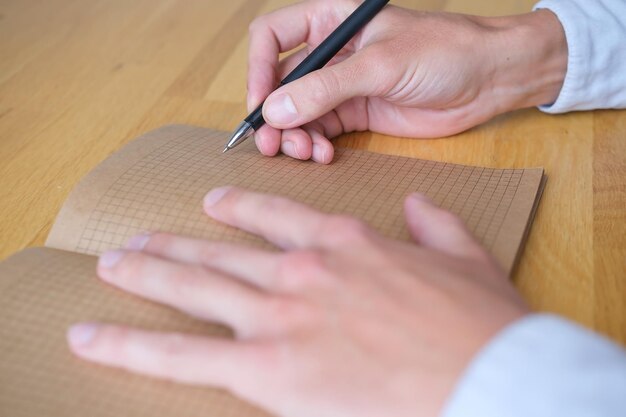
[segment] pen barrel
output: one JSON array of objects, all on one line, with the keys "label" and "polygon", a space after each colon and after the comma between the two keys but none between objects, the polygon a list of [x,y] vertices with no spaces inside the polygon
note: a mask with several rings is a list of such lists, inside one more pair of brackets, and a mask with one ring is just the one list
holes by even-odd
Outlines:
[{"label": "pen barrel", "polygon": [[282,80],[281,85],[287,84],[323,67],[389,2],[389,0],[365,0],[348,18],[337,27],[334,32],[330,35],[297,66],[286,78]]},{"label": "pen barrel", "polygon": [[253,130],[255,131],[262,126],[265,122],[262,113],[263,106],[264,102],[263,102],[251,113],[244,119],[248,123],[249,123]]}]

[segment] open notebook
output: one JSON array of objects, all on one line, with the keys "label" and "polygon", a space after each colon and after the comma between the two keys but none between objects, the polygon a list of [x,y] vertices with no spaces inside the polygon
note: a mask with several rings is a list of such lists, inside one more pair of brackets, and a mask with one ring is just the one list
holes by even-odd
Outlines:
[{"label": "open notebook", "polygon": [[386,235],[407,240],[401,204],[407,193],[418,191],[427,194],[440,205],[458,214],[507,271],[511,271],[520,253],[543,188],[543,169],[493,169],[455,165],[338,148],[334,162],[329,167],[282,157],[262,158],[250,142],[223,156],[221,152],[228,135],[223,132],[181,125],[164,127],[140,137],[99,165],[77,186],[63,206],[44,248],[24,250],[0,264],[0,416],[29,416],[206,416],[235,417],[264,416],[263,412],[218,390],[177,385],[91,364],[74,358],[66,347],[65,333],[70,324],[81,321],[99,321],[125,323],[148,329],[229,336],[227,329],[191,319],[173,310],[123,293],[99,281],[95,276],[96,255],[109,248],[121,247],[130,236],[140,232],[158,230],[211,239],[265,245],[260,239],[211,220],[202,213],[202,197],[213,187],[230,184],[265,192],[285,195],[329,212],[348,213],[361,218]]}]

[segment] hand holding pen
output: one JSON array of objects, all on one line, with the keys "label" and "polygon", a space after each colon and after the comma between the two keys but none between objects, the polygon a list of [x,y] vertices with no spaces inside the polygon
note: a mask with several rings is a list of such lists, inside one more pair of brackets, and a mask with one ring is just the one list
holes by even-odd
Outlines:
[{"label": "hand holding pen", "polygon": [[[280,82],[279,86],[283,86],[325,66],[390,0],[366,0],[343,22],[291,72]],[[224,153],[242,142],[265,124],[263,113],[263,102],[238,126],[225,148]],[[287,103],[288,106],[293,106],[293,103]]]},{"label": "hand holding pen", "polygon": [[[567,65],[567,48],[558,19],[547,10],[518,16],[493,18],[446,13],[427,13],[404,9],[389,5],[358,32],[328,65],[275,90],[278,81],[285,77],[361,4],[352,0],[329,1],[307,1],[289,6],[259,18],[250,25],[248,104],[250,112],[264,101],[263,113],[266,124],[255,132],[256,144],[262,154],[271,156],[280,151],[294,158],[325,163],[331,162],[334,151],[330,139],[348,132],[369,130],[395,136],[427,138],[447,136],[458,133],[480,124],[503,112],[553,102],[558,95]],[[279,63],[279,54],[296,48],[303,43],[307,46]],[[542,50],[554,51],[554,55],[538,54]],[[537,48],[528,48],[531,43]]]}]

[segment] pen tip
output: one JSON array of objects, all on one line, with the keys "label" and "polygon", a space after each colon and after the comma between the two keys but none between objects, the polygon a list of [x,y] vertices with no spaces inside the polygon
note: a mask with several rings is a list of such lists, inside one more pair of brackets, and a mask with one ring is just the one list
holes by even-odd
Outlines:
[{"label": "pen tip", "polygon": [[228,146],[224,148],[223,153],[225,153],[229,150],[231,149],[229,148]]}]

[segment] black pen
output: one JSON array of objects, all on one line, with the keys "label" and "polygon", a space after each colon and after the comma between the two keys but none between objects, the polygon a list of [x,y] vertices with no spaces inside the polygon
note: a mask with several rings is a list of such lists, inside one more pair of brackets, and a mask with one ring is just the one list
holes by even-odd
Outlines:
[{"label": "black pen", "polygon": [[[366,0],[342,23],[284,79],[280,83],[278,87],[285,85],[323,67],[387,4],[390,0]],[[235,130],[223,152],[230,150],[249,137],[265,123],[262,113],[263,103],[261,103]]]}]

